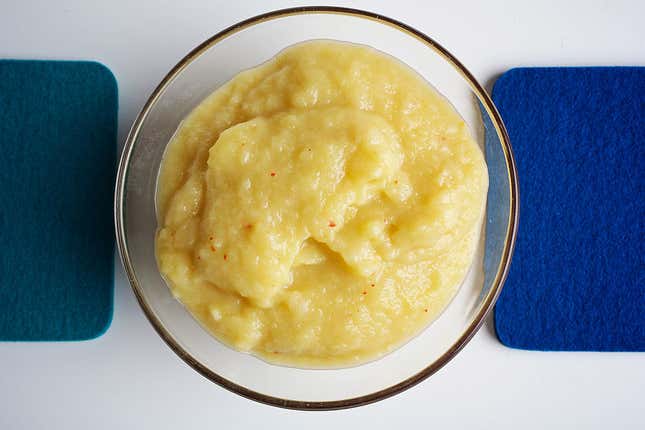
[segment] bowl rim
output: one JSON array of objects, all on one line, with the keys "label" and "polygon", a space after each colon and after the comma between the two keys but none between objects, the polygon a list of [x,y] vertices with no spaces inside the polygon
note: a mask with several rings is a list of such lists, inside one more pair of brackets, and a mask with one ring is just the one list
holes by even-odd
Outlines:
[{"label": "bowl rim", "polygon": [[[228,390],[251,400],[277,407],[300,410],[329,410],[344,409],[368,404],[385,399],[408,389],[426,379],[444,366],[468,343],[481,326],[496,302],[508,273],[516,239],[519,217],[519,187],[517,170],[509,137],[501,117],[489,95],[464,65],[446,49],[429,36],[402,22],[376,13],[358,9],[332,6],[306,6],[275,10],[252,17],[235,24],[210,37],[192,50],[169,71],[152,93],[133,123],[123,148],[118,167],[114,199],[115,229],[120,258],[137,301],[152,326],[168,346],[188,365],[209,380]],[[202,364],[183,349],[163,325],[145,299],[136,277],[128,250],[124,224],[124,200],[130,157],[142,125],[151,109],[170,82],[186,67],[214,44],[240,31],[263,22],[291,16],[309,14],[336,14],[371,20],[389,26],[417,39],[442,56],[468,83],[491,118],[502,146],[506,163],[510,191],[509,206],[509,221],[507,226],[502,257],[490,289],[477,314],[464,332],[439,358],[414,375],[396,384],[369,394],[340,400],[326,401],[305,401],[279,398],[249,389],[219,375]]]}]

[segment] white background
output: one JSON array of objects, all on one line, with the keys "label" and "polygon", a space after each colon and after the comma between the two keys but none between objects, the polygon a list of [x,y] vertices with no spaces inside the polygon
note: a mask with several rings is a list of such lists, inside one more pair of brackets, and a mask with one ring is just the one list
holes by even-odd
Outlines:
[{"label": "white background", "polygon": [[[250,428],[309,429],[345,428],[514,428],[531,429],[558,428],[645,428],[645,355],[636,353],[546,353],[511,350],[497,343],[489,322],[460,354],[440,372],[409,391],[382,402],[352,410],[313,413],[282,410],[243,399],[207,381],[177,358],[155,333],[140,310],[117,262],[114,323],[105,335],[94,341],[75,343],[0,343],[0,429]],[[209,36],[238,21],[268,10],[305,4],[285,1],[137,1],[115,0],[102,2],[58,0],[41,2],[0,0],[0,58],[96,59],[110,67],[120,84],[119,145],[150,92],[167,72],[186,53]],[[460,59],[487,88],[504,70],[517,65],[645,65],[645,1],[606,1],[546,2],[490,1],[465,4],[449,0],[434,2],[396,0],[388,2],[366,1],[328,3],[372,10],[405,22],[435,38]]]}]

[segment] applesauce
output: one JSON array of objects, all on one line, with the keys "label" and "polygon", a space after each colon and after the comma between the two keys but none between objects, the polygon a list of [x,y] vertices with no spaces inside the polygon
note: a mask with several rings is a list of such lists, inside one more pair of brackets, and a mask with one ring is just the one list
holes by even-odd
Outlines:
[{"label": "applesauce", "polygon": [[168,146],[161,166],[157,191],[158,223],[156,250],[159,269],[174,294],[214,337],[238,350],[250,352],[270,362],[307,367],[333,367],[357,364],[382,356],[421,331],[446,307],[470,268],[480,233],[488,183],[485,160],[462,118],[436,90],[403,63],[369,47],[330,41],[310,41],[287,48],[267,63],[241,73],[206,98],[183,121]]}]

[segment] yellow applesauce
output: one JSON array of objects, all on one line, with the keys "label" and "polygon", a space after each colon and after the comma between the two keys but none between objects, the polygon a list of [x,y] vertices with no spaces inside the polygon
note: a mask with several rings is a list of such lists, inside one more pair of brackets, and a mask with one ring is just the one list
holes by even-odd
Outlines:
[{"label": "yellow applesauce", "polygon": [[469,270],[478,243],[488,184],[485,160],[462,118],[445,98],[406,65],[385,54],[365,46],[329,41],[309,41],[285,49],[270,61],[239,74],[199,104],[181,124],[167,148],[160,171],[157,193],[158,225],[156,252],[159,268],[176,298],[218,339],[236,349],[250,352],[270,362],[305,367],[334,367],[352,365],[380,357],[416,335],[445,309]]}]

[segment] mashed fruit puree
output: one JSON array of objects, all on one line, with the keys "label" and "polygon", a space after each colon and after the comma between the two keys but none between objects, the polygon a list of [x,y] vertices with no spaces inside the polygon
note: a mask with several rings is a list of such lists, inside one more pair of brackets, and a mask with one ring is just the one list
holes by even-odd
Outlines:
[{"label": "mashed fruit puree", "polygon": [[158,264],[173,293],[214,336],[237,350],[249,351],[269,361],[299,366],[323,367],[355,364],[384,355],[420,331],[445,308],[469,269],[479,237],[488,181],[485,161],[463,120],[443,97],[407,66],[373,48],[337,42],[312,41],[289,47],[267,63],[239,74],[204,100],[182,123],[167,149],[160,172],[157,194],[159,228],[155,242]]}]

